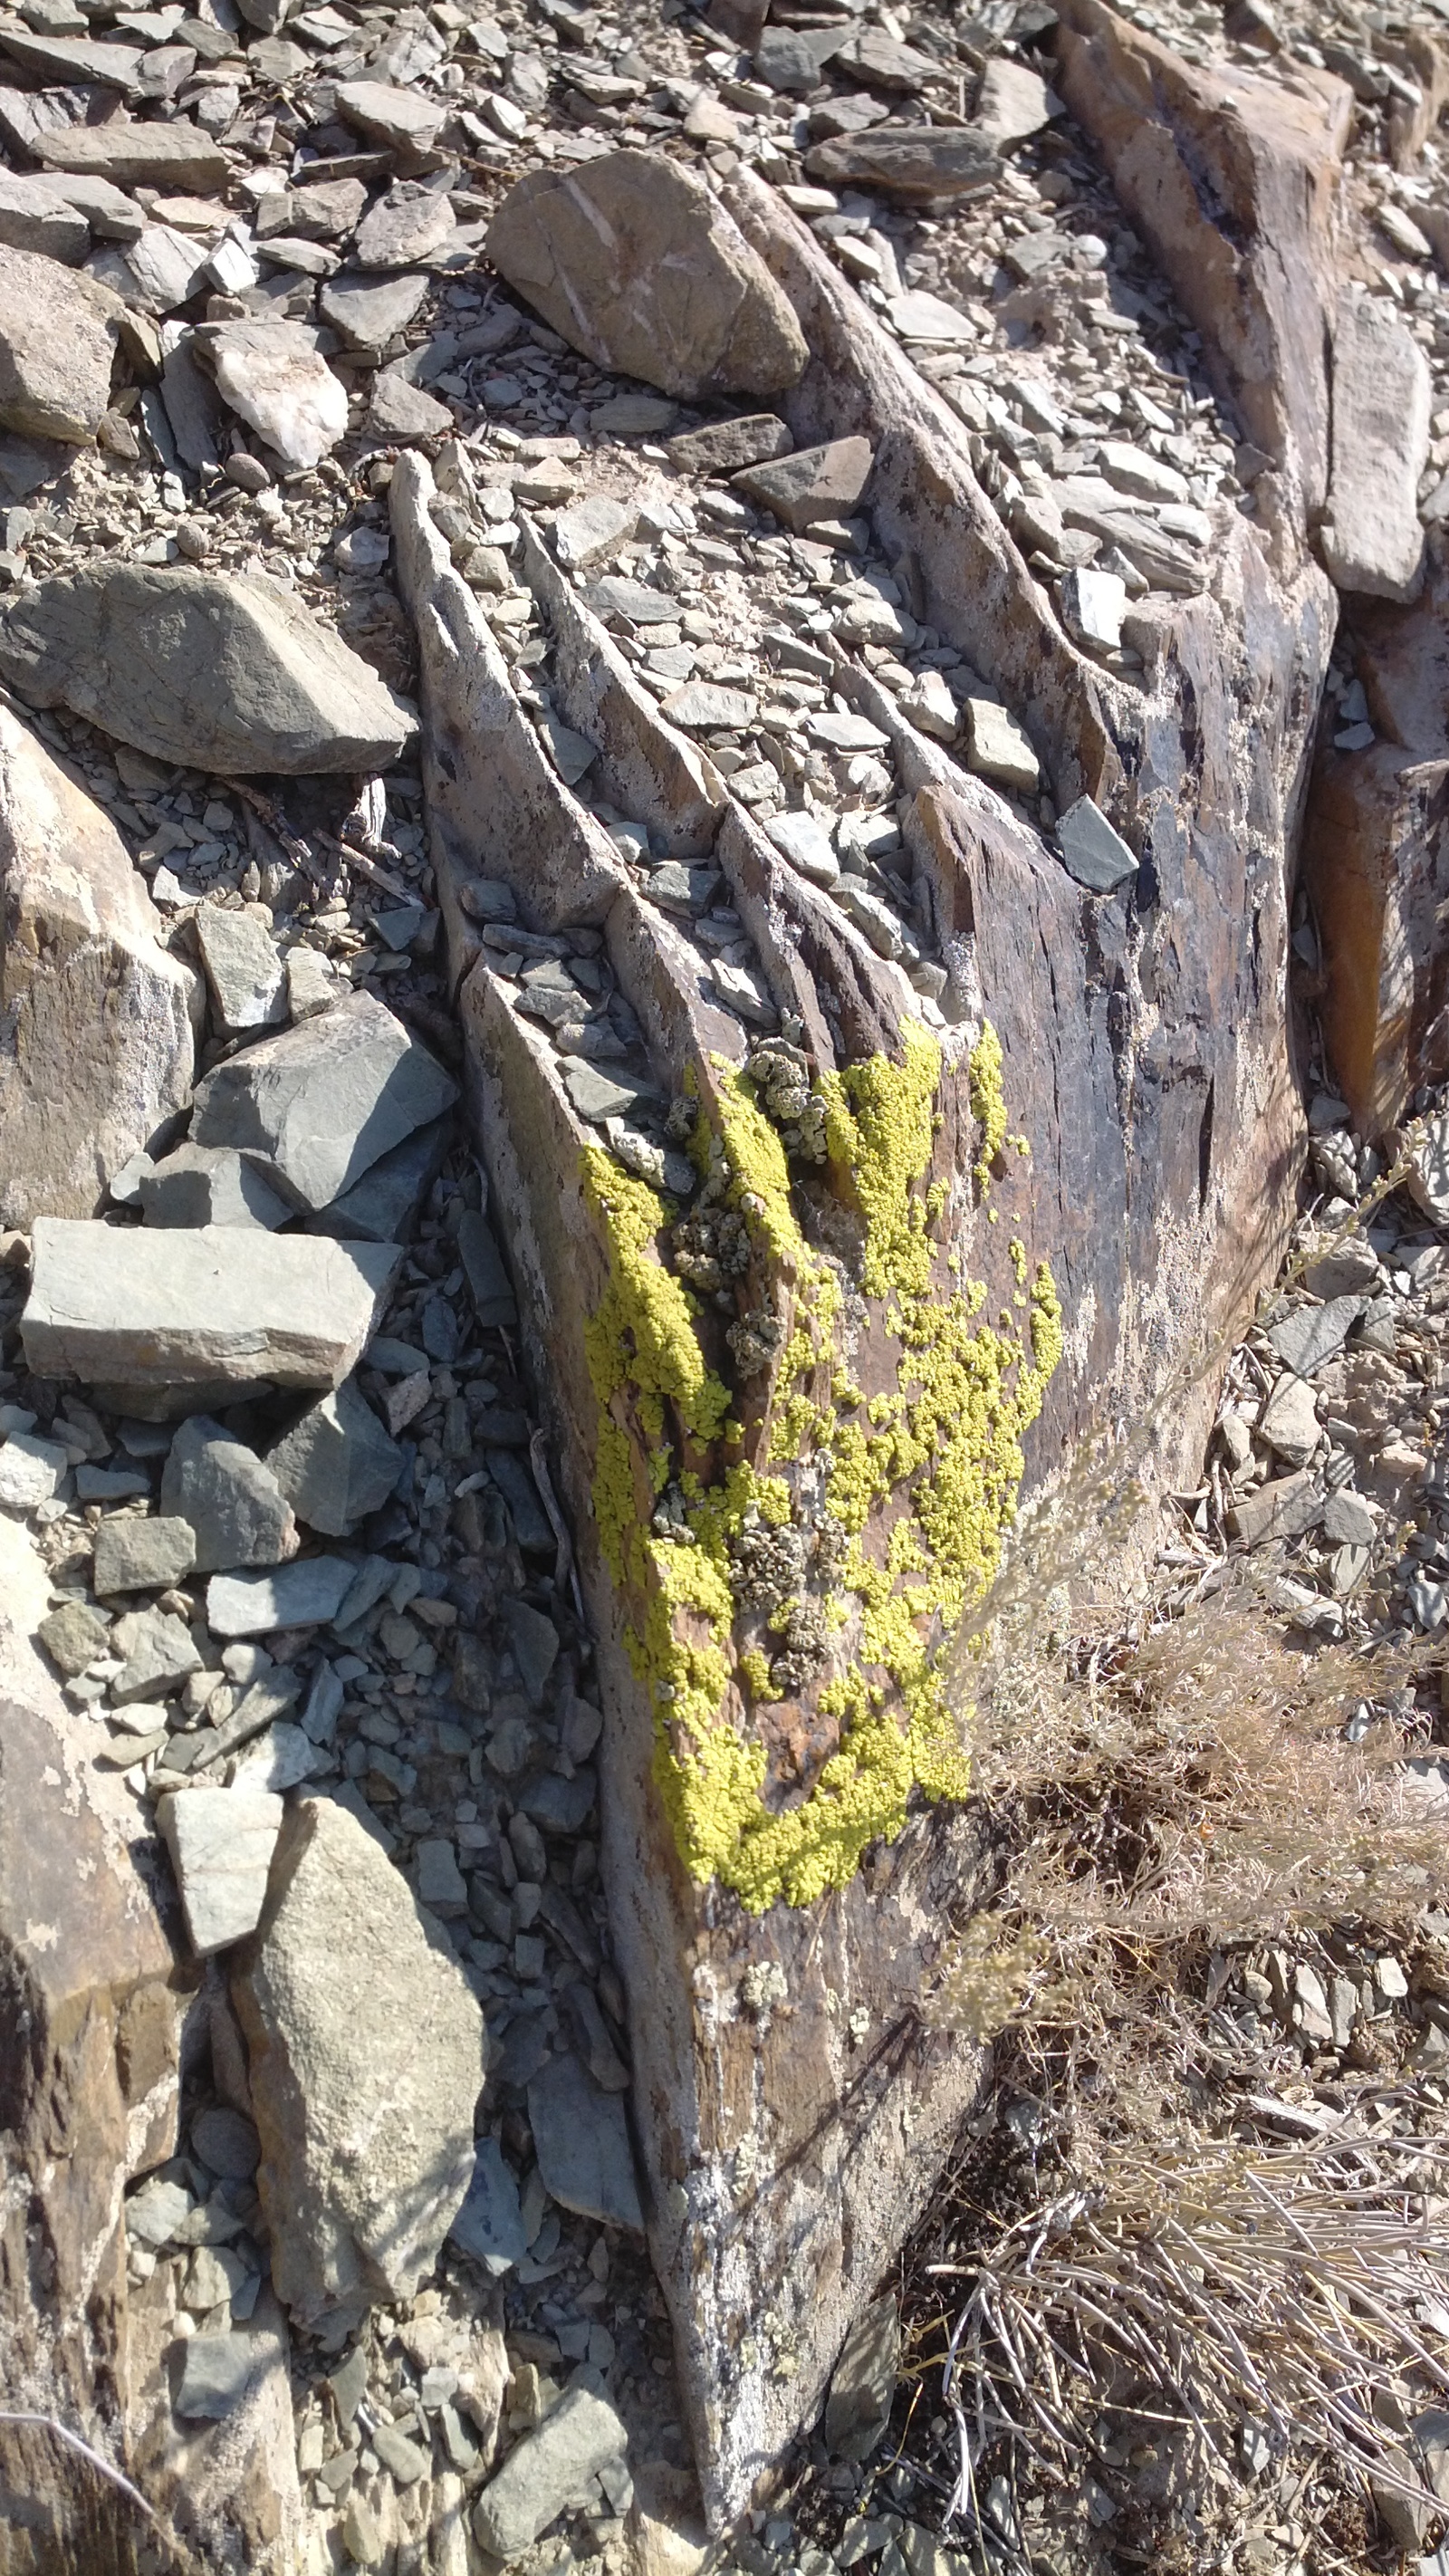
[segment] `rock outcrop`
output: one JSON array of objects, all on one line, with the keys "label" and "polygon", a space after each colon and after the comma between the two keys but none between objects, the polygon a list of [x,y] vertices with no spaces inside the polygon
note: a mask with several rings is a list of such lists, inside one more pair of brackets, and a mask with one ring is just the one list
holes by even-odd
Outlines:
[{"label": "rock outcrop", "polygon": [[163,947],[163,925],[112,822],[9,710],[0,709],[0,1212],[0,1224],[25,1227],[36,1216],[89,1217],[97,1211],[110,1178],[186,1107],[202,999],[195,971]]}]

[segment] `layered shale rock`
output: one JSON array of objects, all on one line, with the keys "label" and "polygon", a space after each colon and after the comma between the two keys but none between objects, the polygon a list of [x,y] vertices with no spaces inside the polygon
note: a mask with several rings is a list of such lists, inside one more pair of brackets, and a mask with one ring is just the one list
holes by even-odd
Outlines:
[{"label": "layered shale rock", "polygon": [[[1155,603],[1151,673],[1130,689],[1075,648],[977,485],[963,427],[772,194],[741,172],[725,191],[732,217],[797,314],[812,360],[780,405],[798,448],[863,443],[876,534],[911,569],[919,611],[970,654],[1018,717],[1063,808],[1084,797],[1131,873],[1113,898],[1088,897],[1047,842],[842,653],[818,740],[894,769],[916,931],[825,849],[819,885],[771,843],[688,736],[734,722],[737,691],[681,688],[662,710],[538,539],[524,557],[553,644],[553,717],[578,732],[649,868],[577,890],[568,856],[598,829],[551,768],[491,767],[454,712],[487,686],[490,740],[531,737],[481,615],[449,563],[425,466],[400,463],[391,486],[398,569],[419,627],[438,866],[490,1179],[529,1314],[605,1675],[609,1746],[604,1858],[635,2037],[651,2246],[670,2298],[708,2504],[731,2510],[803,2413],[927,2189],[977,2080],[970,2051],[931,2038],[918,2016],[949,1908],[973,1883],[965,1750],[931,1648],[988,1580],[1015,1502],[1104,1411],[1140,1407],[1273,1269],[1291,1203],[1299,1121],[1286,1058],[1284,856],[1295,834],[1334,610],[1316,567],[1276,579],[1241,524],[1215,534],[1214,593]],[[637,1039],[589,1058],[547,1037],[578,1005],[528,1002],[492,962],[514,940],[570,919],[597,922]],[[693,877],[718,870],[754,955],[732,983],[688,936]],[[526,827],[542,862],[530,877],[514,857]]]},{"label": "layered shale rock", "polygon": [[26,1226],[35,1216],[88,1217],[97,1210],[109,1179],[186,1106],[202,998],[195,972],[162,945],[163,925],[111,821],[8,709],[0,714],[0,1223]]}]

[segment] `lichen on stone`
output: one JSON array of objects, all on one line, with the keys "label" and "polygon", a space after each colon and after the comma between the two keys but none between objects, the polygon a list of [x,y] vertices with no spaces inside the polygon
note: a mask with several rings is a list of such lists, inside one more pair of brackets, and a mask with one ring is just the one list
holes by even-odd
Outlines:
[{"label": "lichen on stone", "polygon": [[[588,1327],[588,1359],[600,1416],[594,1497],[601,1549],[631,1617],[625,1643],[658,1717],[657,1779],[684,1864],[698,1880],[720,1879],[753,1912],[781,1899],[800,1905],[850,1881],[869,1842],[901,1831],[913,1789],[932,1799],[964,1796],[969,1775],[928,1640],[952,1629],[993,1578],[1023,1472],[1022,1440],[1062,1351],[1060,1311],[1049,1268],[1040,1262],[1025,1295],[1025,1333],[981,1322],[985,1285],[967,1280],[940,1231],[948,1193],[928,1178],[940,1118],[941,1052],[925,1027],[907,1024],[899,1062],[880,1054],[817,1082],[832,1191],[859,1219],[858,1306],[900,1346],[894,1387],[865,1401],[838,1348],[846,1294],[839,1263],[808,1241],[798,1213],[785,1139],[798,1131],[798,1076],[774,1089],[772,1118],[752,1077],[719,1064],[715,1097],[691,1122],[687,1145],[723,1239],[749,1238],[751,1268],[769,1270],[783,1323],[763,1453],[791,1473],[763,1473],[741,1459],[712,1471],[704,1452],[731,1445],[730,1392],[704,1359],[698,1303],[659,1258],[672,1210],[599,1148],[586,1150],[584,1189],[609,1244],[609,1285]],[[816,1692],[819,1715],[837,1721],[838,1745],[790,1803],[744,1711],[808,1687],[851,1631],[854,1659]],[[988,1025],[970,1054],[967,1091],[982,1143],[974,1174],[982,1191],[1007,1138],[1001,1047]],[[668,1507],[651,1522],[636,1492],[630,1415],[655,1461],[671,1436],[696,1449],[679,1478],[648,1468]],[[740,1620],[764,1614],[781,1650],[736,1640]],[[1013,1238],[1012,1267],[1025,1285],[1026,1250]],[[681,1247],[690,1270],[701,1248],[691,1235]]]}]

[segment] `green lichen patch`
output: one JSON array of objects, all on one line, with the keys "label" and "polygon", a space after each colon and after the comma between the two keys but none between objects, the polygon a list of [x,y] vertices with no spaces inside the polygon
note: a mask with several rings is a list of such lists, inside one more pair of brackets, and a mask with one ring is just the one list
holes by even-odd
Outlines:
[{"label": "green lichen patch", "polygon": [[[865,1402],[837,1347],[845,1299],[838,1267],[811,1246],[800,1223],[786,1150],[749,1077],[720,1065],[715,1101],[698,1115],[690,1151],[794,1311],[776,1376],[767,1455],[789,1473],[762,1473],[745,1461],[687,1472],[651,1528],[639,1508],[629,1423],[643,1435],[656,1493],[667,1483],[670,1423],[699,1449],[730,1444],[729,1391],[704,1360],[695,1301],[656,1255],[666,1204],[597,1148],[585,1153],[585,1192],[610,1246],[609,1286],[588,1328],[588,1360],[601,1414],[594,1501],[606,1562],[629,1607],[628,1653],[654,1700],[659,1730],[656,1774],[684,1864],[698,1880],[719,1879],[755,1912],[781,1899],[800,1905],[850,1881],[869,1842],[901,1831],[913,1789],[935,1799],[965,1795],[968,1772],[926,1641],[933,1629],[952,1629],[993,1578],[1023,1473],[1022,1441],[1062,1351],[1060,1307],[1045,1263],[1028,1279],[1025,1247],[1011,1243],[1023,1324],[982,1322],[985,1294],[939,1237],[946,1192],[928,1179],[939,1118],[941,1050],[925,1028],[907,1026],[900,1063],[880,1054],[818,1082],[831,1186],[862,1222],[859,1280],[870,1331],[888,1334],[897,1351],[894,1388]],[[853,1664],[819,1689],[817,1708],[839,1726],[838,1744],[800,1797],[771,1784],[768,1745],[749,1731],[746,1710],[798,1689],[844,1631],[858,1641]],[[762,1597],[740,1575],[801,1548],[796,1491],[803,1474],[824,1497],[833,1576],[828,1597],[781,1591],[769,1614],[783,1651],[735,1641],[745,1603]],[[980,1130],[979,1187],[1008,1142],[1001,1048],[987,1027],[969,1060],[969,1099]]]}]

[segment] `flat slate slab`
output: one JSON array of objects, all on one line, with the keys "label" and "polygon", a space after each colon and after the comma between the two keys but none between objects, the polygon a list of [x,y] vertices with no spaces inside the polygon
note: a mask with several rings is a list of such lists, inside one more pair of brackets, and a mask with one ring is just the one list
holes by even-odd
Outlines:
[{"label": "flat slate slab", "polygon": [[341,1383],[359,1358],[402,1256],[397,1247],[231,1227],[178,1230],[125,1229],[83,1220],[39,1218],[34,1225],[32,1283],[21,1324],[27,1363],[35,1373],[152,1392],[256,1383],[325,1388]]},{"label": "flat slate slab", "polygon": [[195,1144],[253,1151],[275,1187],[296,1206],[312,1211],[323,1210],[387,1152],[454,1105],[458,1085],[393,1013],[367,993],[356,993],[326,1012],[223,1062],[198,1086],[192,1132]]}]

